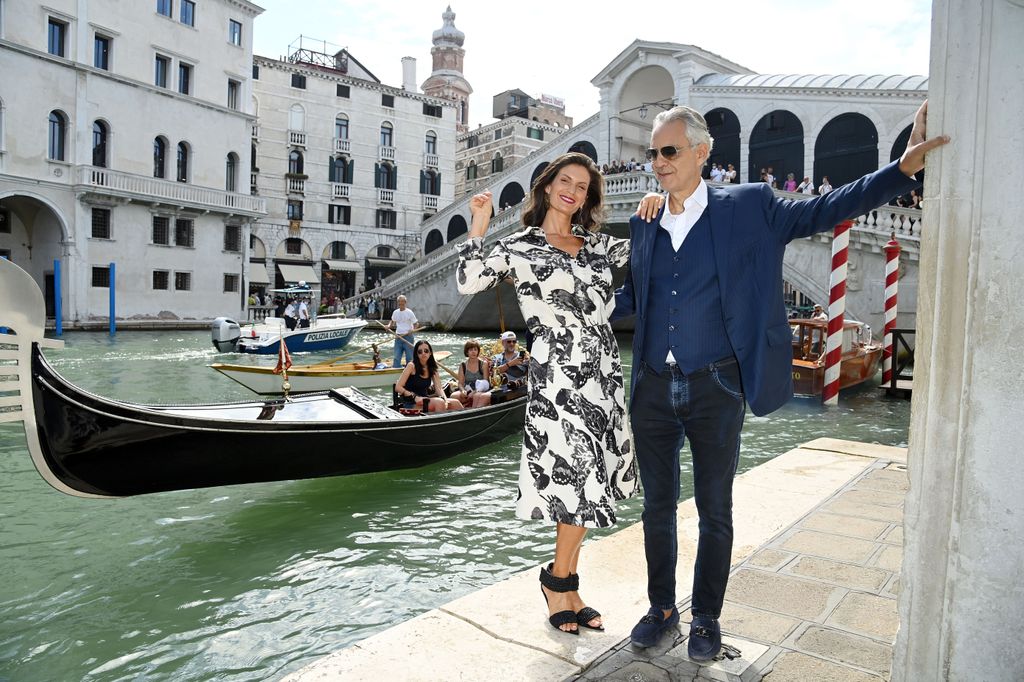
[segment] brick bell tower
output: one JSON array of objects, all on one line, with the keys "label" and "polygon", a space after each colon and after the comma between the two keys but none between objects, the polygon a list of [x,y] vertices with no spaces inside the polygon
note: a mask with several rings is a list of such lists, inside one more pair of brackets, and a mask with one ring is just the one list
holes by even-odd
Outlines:
[{"label": "brick bell tower", "polygon": [[444,25],[433,33],[432,41],[434,45],[431,50],[433,71],[421,86],[422,92],[426,95],[454,101],[457,106],[456,122],[458,135],[468,131],[468,98],[473,91],[463,74],[463,63],[465,51],[462,47],[466,36],[454,26],[455,14],[449,5],[442,15]]}]

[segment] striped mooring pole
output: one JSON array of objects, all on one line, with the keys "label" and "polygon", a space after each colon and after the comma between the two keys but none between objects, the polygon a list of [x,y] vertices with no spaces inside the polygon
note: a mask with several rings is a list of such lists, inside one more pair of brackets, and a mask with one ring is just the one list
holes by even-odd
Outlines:
[{"label": "striped mooring pole", "polygon": [[893,366],[893,336],[892,332],[896,325],[898,289],[899,259],[901,248],[892,232],[890,241],[884,247],[886,257],[885,276],[884,330],[883,349],[883,373],[882,382],[883,386],[889,386],[892,380]]},{"label": "striped mooring pole", "polygon": [[853,222],[845,221],[834,228],[832,248],[832,264],[830,278],[830,293],[828,315],[828,330],[826,343],[825,372],[822,400],[825,405],[838,405],[845,306],[849,235]]}]

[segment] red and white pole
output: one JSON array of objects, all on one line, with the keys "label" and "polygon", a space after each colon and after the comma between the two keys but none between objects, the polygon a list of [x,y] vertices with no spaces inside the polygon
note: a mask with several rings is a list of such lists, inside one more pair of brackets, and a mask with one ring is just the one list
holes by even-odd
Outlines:
[{"label": "red and white pole", "polygon": [[882,383],[884,387],[891,384],[893,370],[892,366],[893,352],[893,330],[896,325],[899,264],[899,256],[901,249],[893,231],[890,241],[884,247],[886,257],[885,276],[884,330],[883,351],[883,372]]},{"label": "red and white pole", "polygon": [[822,396],[823,403],[827,405],[837,405],[840,379],[843,330],[844,322],[849,238],[849,231],[854,223],[850,221],[845,221],[834,228],[832,248],[832,265],[830,277],[830,294],[828,314],[828,332],[826,341],[825,372]]}]

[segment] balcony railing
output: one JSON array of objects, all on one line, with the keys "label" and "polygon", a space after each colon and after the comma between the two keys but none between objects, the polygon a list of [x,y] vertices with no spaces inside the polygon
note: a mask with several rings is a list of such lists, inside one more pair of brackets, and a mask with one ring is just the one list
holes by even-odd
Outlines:
[{"label": "balcony railing", "polygon": [[258,173],[252,172],[250,175],[250,195],[258,195]]},{"label": "balcony railing", "polygon": [[305,190],[305,179],[286,177],[287,189],[288,193],[293,193],[304,194]]},{"label": "balcony railing", "polygon": [[439,168],[439,158],[437,154],[425,153],[424,156],[424,163],[425,167],[432,168]]},{"label": "balcony railing", "polygon": [[431,195],[423,195],[423,210],[437,211],[438,206],[438,197]]},{"label": "balcony railing", "polygon": [[289,130],[288,133],[289,144],[306,148],[306,133],[301,131]]},{"label": "balcony railing", "polygon": [[383,146],[383,145],[379,147],[380,153],[380,159],[383,160],[394,161],[396,154],[396,148],[392,146]]},{"label": "balcony railing", "polygon": [[185,206],[234,214],[262,215],[266,213],[265,200],[258,197],[208,188],[90,166],[77,166],[76,171],[77,184],[98,193],[157,203],[175,203]]},{"label": "balcony railing", "polygon": [[350,198],[351,184],[345,183],[331,183],[332,191],[332,198],[336,199],[343,198]]},{"label": "balcony railing", "polygon": [[351,149],[351,143],[349,139],[345,138],[334,138],[334,149],[335,153],[350,153]]},{"label": "balcony railing", "polygon": [[394,204],[394,195],[395,191],[390,189],[386,189],[378,188],[378,199],[380,203]]}]

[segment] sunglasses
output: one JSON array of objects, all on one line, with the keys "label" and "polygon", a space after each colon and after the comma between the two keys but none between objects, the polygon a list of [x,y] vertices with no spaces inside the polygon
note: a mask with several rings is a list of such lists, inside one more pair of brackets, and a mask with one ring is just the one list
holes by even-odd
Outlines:
[{"label": "sunglasses", "polygon": [[430,354],[432,350],[428,349],[421,349],[416,352],[419,354]]},{"label": "sunglasses", "polygon": [[689,149],[698,145],[693,144],[683,146],[669,145],[659,148],[648,148],[645,153],[647,160],[656,160],[660,153],[666,160],[672,160],[685,149]]}]

